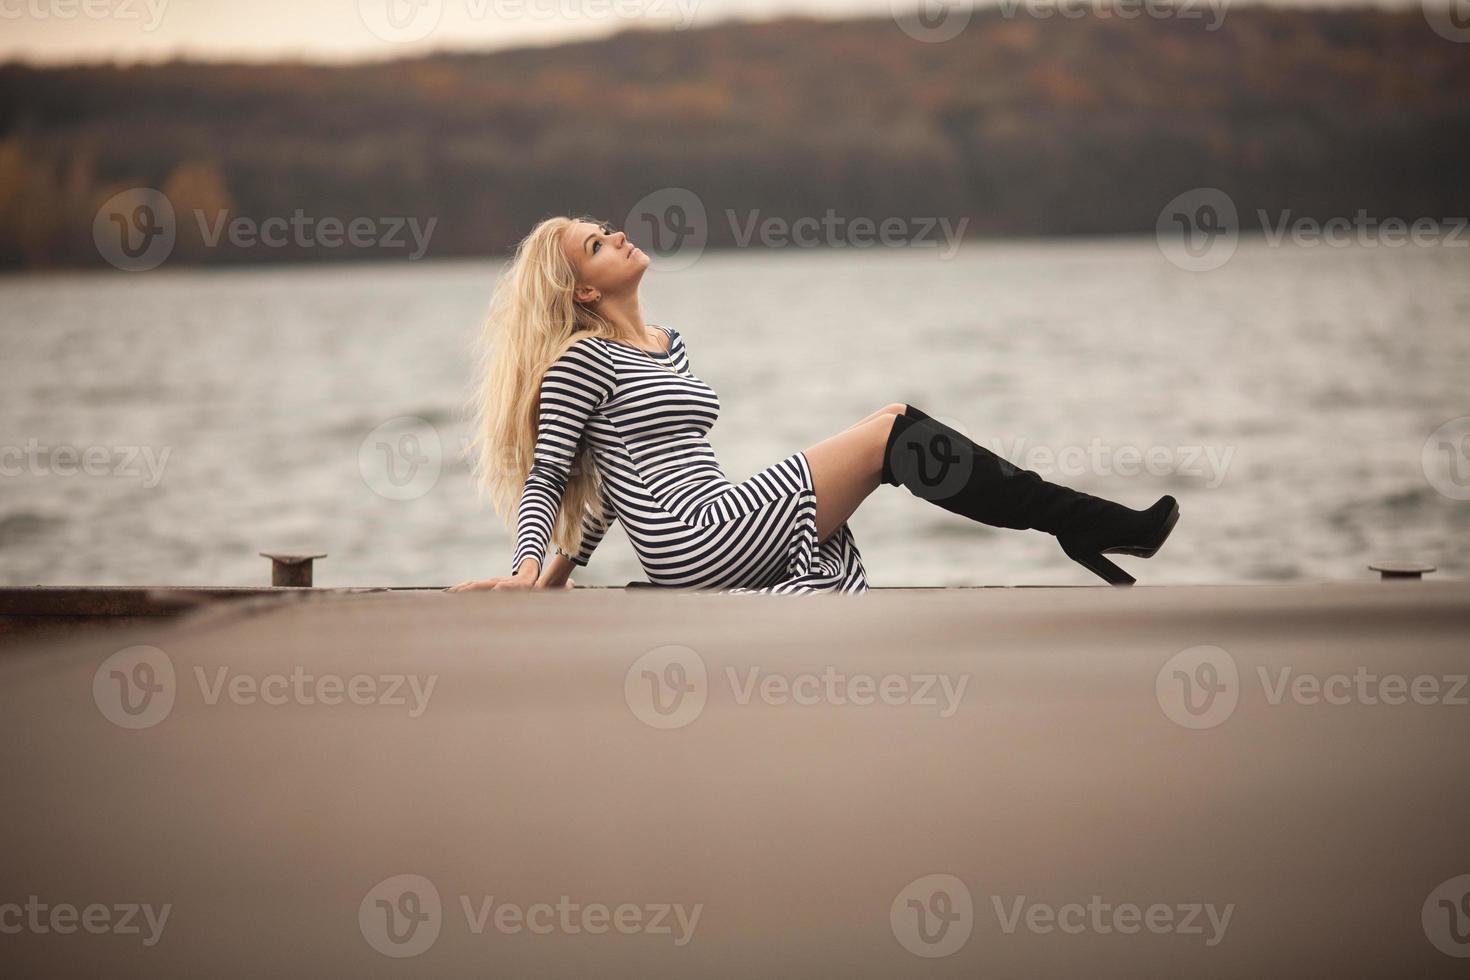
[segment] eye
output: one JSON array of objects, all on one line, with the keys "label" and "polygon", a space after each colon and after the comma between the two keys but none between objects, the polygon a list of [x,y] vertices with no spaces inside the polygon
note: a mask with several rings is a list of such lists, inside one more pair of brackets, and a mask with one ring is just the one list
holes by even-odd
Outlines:
[{"label": "eye", "polygon": [[[616,233],[611,224],[604,224],[600,226],[600,230],[605,237],[609,237]],[[594,242],[592,249],[592,254],[596,255],[603,242]]]}]

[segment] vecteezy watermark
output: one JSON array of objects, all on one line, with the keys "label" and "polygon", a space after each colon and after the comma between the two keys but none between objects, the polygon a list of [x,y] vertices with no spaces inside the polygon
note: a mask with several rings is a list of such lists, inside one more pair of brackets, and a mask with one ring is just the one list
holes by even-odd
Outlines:
[{"label": "vecteezy watermark", "polygon": [[158,647],[139,645],[119,650],[108,657],[95,671],[92,684],[94,702],[107,720],[120,727],[130,729],[147,729],[163,721],[171,712],[177,692],[176,678],[172,660]]},{"label": "vecteezy watermark", "polygon": [[1043,476],[1057,475],[1064,478],[1073,478],[1087,475],[1132,477],[1142,475],[1198,478],[1207,489],[1215,489],[1223,483],[1236,448],[1199,445],[1174,446],[1156,445],[1144,447],[1128,444],[1112,446],[1095,437],[1085,446],[1073,445],[1058,447],[1043,445],[1027,446],[1025,437],[1017,437],[1008,448],[1003,439],[997,441],[994,451],[1025,469],[1033,470]]},{"label": "vecteezy watermark", "polygon": [[1355,246],[1368,248],[1379,247],[1395,248],[1410,245],[1421,247],[1440,246],[1462,248],[1470,246],[1470,237],[1465,233],[1470,220],[1465,217],[1417,218],[1411,221],[1396,217],[1377,218],[1360,208],[1353,217],[1339,216],[1320,221],[1309,217],[1294,216],[1290,208],[1273,215],[1262,209],[1257,209],[1256,214],[1266,241],[1272,248],[1287,243],[1303,248],[1322,246],[1337,248]]},{"label": "vecteezy watermark", "polygon": [[[923,499],[933,501],[949,500],[968,485],[974,469],[976,454],[968,450],[962,439],[973,441],[958,420],[937,416],[918,419],[906,426],[889,444],[884,466],[885,474]],[[1018,468],[1002,457],[995,464],[1008,475],[1016,473]]]},{"label": "vecteezy watermark", "polygon": [[[468,934],[480,937],[490,930],[506,936],[527,933],[534,935],[643,935],[668,938],[676,948],[686,946],[694,937],[703,909],[703,903],[631,903],[581,902],[564,893],[554,902],[515,903],[491,894],[460,894],[457,901]],[[372,948],[388,957],[407,958],[426,952],[437,940],[447,920],[439,890],[428,878],[413,874],[398,874],[382,881],[370,888],[359,905],[358,917],[361,934]]]},{"label": "vecteezy watermark", "polygon": [[438,674],[424,675],[395,673],[373,674],[358,673],[347,676],[334,673],[311,673],[301,666],[294,667],[290,673],[248,674],[219,665],[211,671],[197,665],[193,670],[204,704],[214,706],[225,700],[240,706],[324,705],[329,706],[346,705],[406,708],[408,718],[418,719],[426,711],[438,679]]},{"label": "vecteezy watermark", "polygon": [[624,223],[625,232],[640,242],[646,242],[651,267],[660,272],[673,272],[692,266],[704,252],[709,240],[709,220],[703,201],[695,192],[686,188],[662,188],[644,196],[629,210]]},{"label": "vecteezy watermark", "polygon": [[1289,665],[1273,670],[1263,665],[1256,668],[1268,704],[1324,705],[1341,706],[1350,704],[1373,706],[1423,705],[1470,706],[1466,691],[1469,674],[1377,674],[1360,664],[1351,674],[1339,672],[1323,675],[1296,671]]},{"label": "vecteezy watermark", "polygon": [[[929,673],[889,673],[876,675],[828,666],[818,671],[774,672],[756,664],[742,667],[727,666],[720,674],[728,685],[731,699],[735,705],[864,707],[880,706],[931,709],[941,718],[951,718],[960,707],[970,676]],[[685,727],[699,717],[710,697],[712,684],[703,657],[687,646],[665,645],[646,652],[632,663],[624,677],[624,698],[635,717],[654,728],[669,729]]]},{"label": "vecteezy watermark", "polygon": [[161,191],[151,188],[134,188],[115,195],[102,204],[94,218],[93,239],[98,252],[107,262],[120,270],[134,272],[149,271],[161,265],[173,251],[177,235],[176,218],[172,203]]},{"label": "vecteezy watermark", "polygon": [[[406,252],[411,262],[425,255],[438,220],[435,216],[422,221],[414,216],[351,217],[309,215],[302,209],[295,209],[290,216],[233,216],[229,210],[208,211],[196,208],[186,212],[197,230],[199,243],[211,250],[226,244],[235,249],[305,249],[370,248],[392,253]],[[124,271],[149,271],[164,263],[177,247],[180,220],[171,201],[163,192],[150,188],[133,188],[113,196],[100,207],[93,221],[93,239],[100,256],[110,264]]]},{"label": "vecteezy watermark", "polygon": [[817,705],[866,707],[871,705],[908,706],[934,709],[940,718],[951,718],[958,709],[970,676],[927,673],[887,673],[878,675],[846,671],[827,665],[819,672],[770,673],[755,665],[744,669],[727,666],[724,673],[737,704],[744,706],[756,701],[769,706],[795,705],[804,707]]},{"label": "vecteezy watermark", "polygon": [[1421,921],[1426,937],[1436,949],[1448,956],[1458,958],[1470,958],[1470,874],[1463,874],[1451,878],[1437,885],[1425,899],[1421,912]]},{"label": "vecteezy watermark", "polygon": [[1217,31],[1223,24],[1231,0],[998,0],[1003,18],[1012,19],[1020,12],[1034,19],[1095,17],[1101,19],[1135,20],[1141,18],[1156,20],[1206,21],[1204,31]]},{"label": "vecteezy watermark", "polygon": [[1470,500],[1470,416],[1461,416],[1442,423],[1426,440],[1421,450],[1421,464],[1426,478],[1433,489],[1449,499],[1461,501]]},{"label": "vecteezy watermark", "polygon": [[0,22],[27,19],[43,21],[107,20],[140,22],[140,30],[152,33],[160,26],[170,0],[0,0]]},{"label": "vecteezy watermark", "polygon": [[[582,20],[663,21],[679,32],[692,25],[699,0],[457,0],[462,3],[461,18],[476,22],[492,19],[499,23],[520,20],[568,22]],[[424,40],[437,29],[444,15],[445,0],[358,0],[359,16],[365,28],[377,38],[389,43],[402,44]]]},{"label": "vecteezy watermark", "polygon": [[948,217],[888,217],[877,219],[863,216],[848,218],[829,208],[822,217],[800,217],[793,220],[776,216],[763,217],[759,209],[741,215],[731,208],[725,211],[737,247],[746,248],[754,241],[766,248],[796,247],[801,248],[870,248],[876,246],[888,248],[939,248],[942,240],[946,248],[940,255],[941,260],[951,259],[957,251],[969,221],[968,216],[953,225]]},{"label": "vecteezy watermark", "polygon": [[[244,673],[223,665],[208,670],[198,665],[192,669],[203,705],[213,707],[225,702],[238,706],[332,706],[345,705],[407,709],[408,717],[418,719],[427,709],[439,676],[395,673],[365,674],[313,673],[298,665],[288,673]],[[141,645],[123,649],[109,656],[95,671],[92,684],[94,702],[106,720],[125,729],[152,728],[170,715],[180,691],[173,660],[158,647]]]},{"label": "vecteezy watermark", "polygon": [[[1298,248],[1398,248],[1404,246],[1462,248],[1470,245],[1470,220],[1463,216],[1402,218],[1372,216],[1363,208],[1351,216],[1335,216],[1324,219],[1295,215],[1290,208],[1274,213],[1256,208],[1255,218],[1268,247],[1277,248],[1288,245]],[[1232,258],[1238,246],[1241,227],[1238,210],[1229,195],[1217,188],[1196,188],[1174,197],[1160,212],[1156,224],[1156,243],[1167,260],[1183,270],[1202,272],[1220,268]]]},{"label": "vecteezy watermark", "polygon": [[1007,897],[991,895],[991,903],[1003,933],[1010,936],[1019,930],[1042,935],[1058,932],[1066,934],[1129,935],[1140,934],[1198,936],[1209,949],[1218,946],[1224,939],[1235,910],[1234,902],[1219,906],[1214,903],[1140,903],[1106,901],[1099,895],[1090,895],[1086,903],[1071,902],[1058,905],[1028,900],[1025,895]]},{"label": "vecteezy watermark", "polygon": [[25,903],[11,902],[0,904],[0,934],[15,935],[23,933],[68,935],[83,932],[96,935],[140,936],[143,947],[155,947],[161,939],[172,910],[171,902],[155,907],[148,903],[92,903],[81,906],[70,903],[47,903],[36,895],[29,895]]},{"label": "vecteezy watermark", "polygon": [[1208,729],[1220,725],[1233,714],[1240,697],[1239,672],[1234,657],[1218,646],[1201,645],[1188,648],[1175,654],[1161,667],[1156,676],[1156,698],[1165,715],[1176,724],[1189,729]]},{"label": "vecteezy watermark", "polygon": [[348,219],[332,216],[313,216],[298,208],[289,217],[275,216],[259,219],[247,216],[232,216],[228,210],[217,210],[211,214],[196,208],[192,213],[203,242],[208,248],[216,248],[222,239],[239,250],[262,246],[272,249],[294,247],[299,249],[322,248],[334,249],[347,245],[357,248],[374,248],[390,251],[410,249],[406,256],[411,262],[423,258],[439,218],[431,217],[422,223],[414,216],[355,217]]},{"label": "vecteezy watermark", "polygon": [[142,488],[153,489],[161,483],[172,447],[132,446],[104,446],[42,445],[36,438],[29,438],[23,446],[0,445],[0,477],[39,476],[68,477],[78,475],[93,477],[140,478]]},{"label": "vecteezy watermark", "polygon": [[[761,247],[766,248],[939,248],[941,260],[952,259],[963,239],[969,218],[953,222],[948,217],[844,216],[830,208],[822,215],[791,217],[764,214],[758,209],[743,213],[727,208],[724,213],[731,239],[737,248]],[[663,188],[644,196],[629,210],[623,226],[629,236],[644,243],[653,268],[661,272],[676,271],[695,264],[709,244],[711,230],[709,214],[701,198],[688,188]]]},{"label": "vecteezy watermark", "polygon": [[973,17],[973,0],[890,0],[891,13],[895,22],[904,33],[915,40],[925,43],[942,43],[953,39],[963,33]]},{"label": "vecteezy watermark", "polygon": [[968,886],[958,877],[948,874],[936,873],[923,876],[907,884],[896,896],[890,905],[890,927],[897,941],[909,952],[924,958],[942,958],[953,954],[965,945],[972,934],[974,923],[973,900]]},{"label": "vecteezy watermark", "polygon": [[651,727],[667,730],[681,728],[695,721],[703,711],[709,695],[708,671],[702,657],[690,647],[678,645],[664,645],[645,652],[631,664],[624,677],[624,699],[635,717]]},{"label": "vecteezy watermark", "polygon": [[1470,43],[1470,0],[1421,0],[1421,4],[1427,23],[1438,35],[1448,40],[1459,43]]},{"label": "vecteezy watermark", "polygon": [[1162,208],[1156,220],[1155,236],[1158,248],[1169,262],[1186,271],[1203,272],[1220,268],[1232,257],[1238,245],[1239,233],[1238,211],[1231,197],[1219,188],[1203,187],[1183,192],[1172,199]]},{"label": "vecteezy watermark", "polygon": [[367,892],[359,905],[358,920],[361,933],[370,946],[383,955],[395,958],[406,958],[419,955],[431,947],[438,938],[443,924],[442,901],[438,890],[428,878],[413,874],[399,874],[380,881]]},{"label": "vecteezy watermark", "polygon": [[[1361,664],[1350,672],[1313,673],[1290,666],[1271,667],[1259,664],[1255,670],[1266,706],[1400,706],[1404,705],[1470,707],[1470,674],[1432,674],[1378,673]],[[1195,646],[1174,654],[1156,674],[1156,698],[1165,715],[1179,726],[1195,729],[1213,728],[1225,722],[1234,712],[1244,692],[1236,662],[1228,652],[1217,646]]]},{"label": "vecteezy watermark", "polygon": [[[1235,911],[1235,904],[1113,901],[1096,894],[1083,901],[1054,904],[1029,899],[1024,895],[1007,896],[994,894],[987,896],[1001,935],[1008,936],[1021,931],[1039,935],[1060,934],[1133,935],[1140,934],[1198,936],[1209,949],[1223,942]],[[964,946],[972,934],[976,917],[974,897],[964,881],[951,874],[928,874],[912,881],[901,890],[890,905],[890,925],[895,938],[907,951],[927,959],[952,955]]]},{"label": "vecteezy watermark", "polygon": [[442,471],[443,458],[442,443],[436,428],[422,417],[401,416],[387,421],[370,431],[360,445],[358,456],[359,471],[366,485],[375,493],[390,500],[405,501],[419,498],[428,493],[437,483]]}]

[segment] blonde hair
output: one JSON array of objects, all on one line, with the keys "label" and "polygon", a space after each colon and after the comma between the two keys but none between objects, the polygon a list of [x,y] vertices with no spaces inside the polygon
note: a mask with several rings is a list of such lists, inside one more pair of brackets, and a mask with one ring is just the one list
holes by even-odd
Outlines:
[{"label": "blonde hair", "polygon": [[[513,533],[520,498],[532,465],[537,432],[540,383],[550,367],[574,342],[590,335],[618,341],[622,338],[606,320],[573,299],[576,274],[562,247],[562,234],[577,221],[604,224],[589,216],[557,216],[540,221],[517,246],[495,289],[478,349],[478,391],[473,397],[473,436],[467,449],[481,500],[490,495],[496,511]],[[601,480],[589,449],[580,446],[552,530],[552,544],[573,555],[580,546],[583,512],[601,513]]]}]

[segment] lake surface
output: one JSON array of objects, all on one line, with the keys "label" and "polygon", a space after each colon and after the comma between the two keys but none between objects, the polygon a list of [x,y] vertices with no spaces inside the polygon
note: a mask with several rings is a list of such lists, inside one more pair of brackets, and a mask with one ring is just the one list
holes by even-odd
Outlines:
[{"label": "lake surface", "polygon": [[[933,249],[706,253],[693,267],[645,279],[644,316],[683,332],[695,372],[719,391],[724,409],[710,437],[732,481],[821,440],[889,402],[909,401],[1049,478],[1141,508],[1167,491],[1181,500],[1181,524],[1157,558],[1119,560],[1145,584],[1360,579],[1370,559],[1415,556],[1439,565],[1443,577],[1465,577],[1470,539],[1470,429],[1442,424],[1470,414],[1470,250],[1463,248],[1292,248],[1245,241],[1223,269],[1196,274],[1173,267],[1150,239],[968,244],[947,262]],[[463,459],[473,342],[501,263],[488,261],[0,277],[0,580],[5,584],[268,584],[270,567],[258,550],[307,549],[331,554],[316,570],[319,585],[444,585],[508,572],[512,537],[490,507],[479,506]],[[881,486],[850,522],[874,585],[1094,584],[1099,581],[1064,557],[1050,535],[977,526],[893,487]],[[625,537],[615,528],[577,582],[615,585],[643,577]]]}]

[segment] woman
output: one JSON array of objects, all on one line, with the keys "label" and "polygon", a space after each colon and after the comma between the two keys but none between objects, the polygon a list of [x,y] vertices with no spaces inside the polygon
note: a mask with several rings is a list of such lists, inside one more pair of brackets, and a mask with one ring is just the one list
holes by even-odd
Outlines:
[{"label": "woman", "polygon": [[[899,486],[952,512],[995,526],[1038,529],[1057,536],[1066,554],[1115,585],[1134,581],[1102,554],[1153,555],[1169,534],[1179,513],[1171,495],[1142,512],[1043,481],[1035,472],[1023,471],[910,405],[893,403],[805,451],[796,452],[737,485],[726,479],[706,438],[721,408],[717,394],[693,373],[682,334],[644,322],[638,288],[651,260],[621,232],[589,218],[554,217],[543,221],[521,242],[497,289],[487,327],[474,449],[476,477],[503,517],[516,514],[516,544],[511,576],[461,583],[448,591],[569,587],[571,566],[586,564],[612,522],[620,519],[652,585],[727,592],[861,592],[869,588],[859,552],[846,521],[880,483]],[[542,567],[547,544],[556,544],[556,558]]]}]

